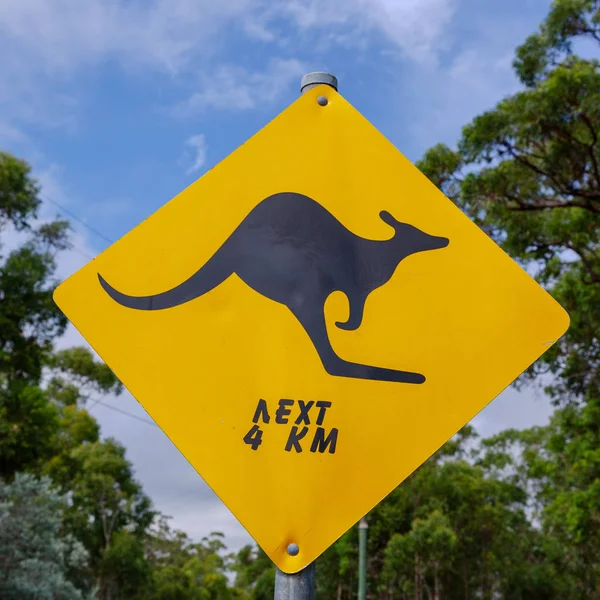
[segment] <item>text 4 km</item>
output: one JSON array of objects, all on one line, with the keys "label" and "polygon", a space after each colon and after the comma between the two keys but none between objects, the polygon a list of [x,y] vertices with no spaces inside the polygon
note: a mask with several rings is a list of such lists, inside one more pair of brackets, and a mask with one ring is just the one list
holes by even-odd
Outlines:
[{"label": "text 4 km", "polygon": [[[278,401],[277,408],[274,412],[273,424],[282,425],[292,425],[284,449],[284,451],[301,453],[305,447],[312,453],[324,453],[335,454],[338,436],[338,428],[333,428],[328,431],[323,427],[327,411],[333,404],[328,401],[310,401],[282,399]],[[254,424],[244,437],[243,441],[250,446],[252,450],[257,450],[262,443],[263,431],[258,423],[269,424],[272,419],[265,400],[259,399],[252,421]],[[310,425],[318,426],[313,429]]]}]

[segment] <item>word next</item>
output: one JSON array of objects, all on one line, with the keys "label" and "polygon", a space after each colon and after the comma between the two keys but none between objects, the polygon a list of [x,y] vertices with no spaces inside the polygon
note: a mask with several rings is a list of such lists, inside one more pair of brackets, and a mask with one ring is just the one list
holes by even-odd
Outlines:
[{"label": "word next", "polygon": [[[279,400],[276,408],[271,416],[265,399],[259,399],[252,421],[254,424],[242,440],[256,451],[262,443],[263,431],[259,423],[266,425],[289,425],[290,429],[284,449],[287,452],[293,452],[301,453],[306,448],[313,453],[324,453],[335,454],[338,436],[338,428],[333,428],[328,431],[323,427],[327,412],[333,404],[328,401],[310,401],[283,399]],[[311,437],[311,425],[317,426],[313,428]]]}]

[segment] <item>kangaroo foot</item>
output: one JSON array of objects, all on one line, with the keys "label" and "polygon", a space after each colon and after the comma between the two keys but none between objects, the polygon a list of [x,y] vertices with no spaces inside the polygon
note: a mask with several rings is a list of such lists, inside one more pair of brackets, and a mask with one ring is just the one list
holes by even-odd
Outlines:
[{"label": "kangaroo foot", "polygon": [[371,366],[348,362],[341,360],[337,361],[330,361],[324,365],[326,370],[330,375],[354,378],[384,381],[401,383],[420,384],[424,383],[426,379],[423,375],[416,373]]}]

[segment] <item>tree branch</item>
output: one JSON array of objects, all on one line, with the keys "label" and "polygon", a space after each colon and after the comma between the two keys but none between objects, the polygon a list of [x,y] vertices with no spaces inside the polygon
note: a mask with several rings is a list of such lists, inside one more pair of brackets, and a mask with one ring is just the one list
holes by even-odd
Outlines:
[{"label": "tree branch", "polygon": [[562,247],[572,251],[578,256],[585,270],[591,279],[590,283],[595,284],[600,283],[600,274],[597,273],[595,268],[591,261],[580,248],[567,241],[555,240],[537,244],[533,247],[537,250],[541,250],[552,247]]},{"label": "tree branch", "polygon": [[507,206],[507,209],[516,212],[523,212],[536,211],[545,209],[562,208],[581,208],[586,209],[594,213],[600,213],[600,206],[596,206],[587,202],[581,202],[565,200],[552,200],[550,199],[538,201],[535,205],[526,204],[513,198],[518,204],[518,206]]},{"label": "tree branch", "polygon": [[588,116],[584,113],[580,113],[580,118],[586,125],[592,136],[592,145],[586,145],[591,159],[594,172],[598,186],[600,186],[600,170],[597,159],[595,153],[595,149],[598,139],[597,132]]}]

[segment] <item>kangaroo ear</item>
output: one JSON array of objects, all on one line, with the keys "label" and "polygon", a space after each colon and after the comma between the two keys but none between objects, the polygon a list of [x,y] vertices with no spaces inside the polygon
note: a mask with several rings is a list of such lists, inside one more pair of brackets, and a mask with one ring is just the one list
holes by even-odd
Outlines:
[{"label": "kangaroo ear", "polygon": [[382,210],[379,214],[380,218],[387,224],[394,228],[395,229],[396,228],[398,223],[397,222],[394,218],[388,211]]}]

